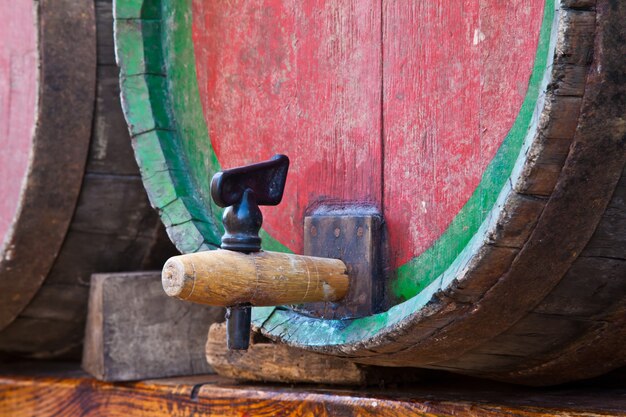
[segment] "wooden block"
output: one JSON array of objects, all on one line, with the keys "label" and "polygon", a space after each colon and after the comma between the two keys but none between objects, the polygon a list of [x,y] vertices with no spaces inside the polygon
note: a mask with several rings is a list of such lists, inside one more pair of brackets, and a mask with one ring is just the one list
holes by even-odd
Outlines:
[{"label": "wooden block", "polygon": [[228,350],[226,346],[226,323],[211,324],[206,346],[206,359],[215,372],[222,376],[239,380],[288,383],[317,383],[335,385],[375,385],[387,382],[409,382],[418,380],[422,374],[421,370],[413,369],[408,372],[403,368],[387,368],[359,365],[342,358],[318,354],[272,342],[257,334],[252,336],[248,350]]},{"label": "wooden block", "polygon": [[222,309],[182,302],[168,297],[162,290],[160,272],[96,274],[92,276],[82,368],[99,380],[122,381],[183,375],[190,375],[210,373],[211,369],[205,361],[203,349],[207,329],[210,324],[223,319],[224,314]]}]

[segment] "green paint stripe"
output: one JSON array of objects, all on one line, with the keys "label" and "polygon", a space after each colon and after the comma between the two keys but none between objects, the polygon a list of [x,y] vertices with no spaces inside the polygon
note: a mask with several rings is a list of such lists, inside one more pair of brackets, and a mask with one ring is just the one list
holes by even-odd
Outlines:
[{"label": "green paint stripe", "polygon": [[[172,99],[171,70],[166,64],[171,60],[166,54],[173,52],[163,48],[163,23],[160,16],[169,16],[170,10],[162,11],[161,0],[117,0],[114,6],[116,19],[115,24],[116,54],[120,68],[123,109],[132,135],[135,154],[151,204],[159,210],[169,236],[181,252],[192,252],[204,247],[215,247],[222,233],[212,214],[207,215],[204,202],[198,200],[192,178],[186,170],[188,165],[184,158],[178,120],[175,116],[177,101]],[[182,36],[178,28],[172,36]]]},{"label": "green paint stripe", "polygon": [[114,5],[114,16],[116,20],[123,19],[159,19],[161,10],[159,1],[141,0],[115,0]]},{"label": "green paint stripe", "polygon": [[125,77],[121,82],[121,88],[124,92],[123,107],[128,123],[131,135],[136,135],[157,129],[162,129],[171,130],[174,126],[169,116],[166,101],[155,98],[152,92],[156,90],[161,90],[166,88],[166,80],[163,76],[146,74]]},{"label": "green paint stripe", "polygon": [[[131,75],[150,74],[159,74],[163,75],[165,71],[160,45],[154,44],[143,43],[143,39],[154,39],[160,37],[161,26],[161,22],[157,20],[141,21],[143,20],[115,20],[115,31],[118,37],[125,40],[117,45],[116,56],[121,75],[124,78]],[[137,45],[144,45],[139,49]]]}]

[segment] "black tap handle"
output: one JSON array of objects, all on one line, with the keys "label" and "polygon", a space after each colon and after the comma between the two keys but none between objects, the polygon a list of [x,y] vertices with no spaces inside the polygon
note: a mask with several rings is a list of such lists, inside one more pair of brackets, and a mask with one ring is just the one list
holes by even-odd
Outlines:
[{"label": "black tap handle", "polygon": [[289,158],[284,155],[276,155],[269,160],[258,163],[226,170],[215,174],[211,182],[211,195],[216,204],[221,207],[232,206],[241,202],[244,192],[249,189],[253,191],[257,205],[277,206],[282,200],[289,164]]},{"label": "black tap handle", "polygon": [[222,248],[247,253],[261,250],[261,240],[258,234],[261,227],[263,218],[259,205],[276,205],[280,203],[283,195],[289,163],[289,159],[284,155],[276,155],[271,160],[246,166],[231,169],[216,173],[211,182],[211,195],[217,206],[226,207],[223,217],[225,233],[222,237]]}]

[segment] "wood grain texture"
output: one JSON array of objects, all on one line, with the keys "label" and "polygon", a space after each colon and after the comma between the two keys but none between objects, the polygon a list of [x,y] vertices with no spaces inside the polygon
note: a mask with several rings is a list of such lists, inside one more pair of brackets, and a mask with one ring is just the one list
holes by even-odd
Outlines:
[{"label": "wood grain texture", "polygon": [[[430,3],[422,5],[403,5],[381,1],[330,3],[319,1],[302,5],[283,0],[260,4],[248,2],[245,8],[232,4],[210,4],[193,2],[195,58],[199,89],[210,141],[222,166],[239,166],[269,152],[289,153],[293,162],[286,194],[294,196],[266,214],[265,227],[269,234],[291,250],[302,252],[301,235],[293,233],[306,208],[328,200],[369,201],[385,211],[390,235],[391,267],[397,267],[425,251],[438,239],[474,192],[486,168],[511,129],[519,136],[514,124],[525,99],[537,49],[543,2]],[[466,230],[473,230],[474,219],[464,220]],[[190,172],[196,177],[194,162]]]},{"label": "wood grain texture", "polygon": [[[444,1],[401,3],[383,0],[384,130],[384,211],[391,243],[391,266],[399,266],[427,250],[446,230],[474,193],[489,194],[489,191],[477,190],[485,172],[507,135],[517,134],[514,122],[526,111],[522,106],[528,91],[536,54],[544,6],[544,1],[517,1],[504,3],[484,0],[473,2],[448,2]],[[461,222],[468,231],[479,218],[479,213],[469,213]],[[446,254],[442,253],[434,256],[431,262],[437,265]],[[446,245],[439,250],[445,252],[455,250]]]},{"label": "wood grain texture", "polygon": [[342,299],[348,291],[349,282],[346,265],[341,260],[264,251],[247,254],[222,249],[218,250],[181,255],[169,259],[163,267],[162,278],[163,288],[168,295],[187,301],[210,305],[226,307],[249,303],[254,306],[269,306],[321,301],[337,301]]},{"label": "wood grain texture", "polygon": [[43,371],[29,373],[5,373],[0,379],[0,415],[9,417],[54,416],[78,417],[121,416],[189,417],[230,416],[354,416],[421,416],[497,417],[502,416],[541,417],[575,417],[626,416],[625,392],[623,388],[572,388],[541,392],[487,384],[472,380],[456,383],[432,381],[422,384],[384,389],[332,389],[321,386],[298,386],[247,384],[235,384],[230,380],[216,376],[178,378],[119,384],[99,382],[73,371]]},{"label": "wood grain texture", "polygon": [[[605,146],[596,152],[605,152],[613,145],[617,156],[616,167],[623,167],[616,186],[612,187],[615,178],[611,179],[608,187],[613,193],[589,241],[563,278],[550,294],[537,305],[535,313],[558,315],[570,321],[586,321],[587,329],[563,347],[543,357],[528,369],[519,369],[512,371],[518,378],[528,381],[541,380],[554,380],[554,375],[571,378],[582,373],[572,362],[593,364],[596,374],[607,368],[621,366],[626,360],[623,349],[611,349],[611,345],[621,346],[626,335],[625,317],[626,303],[624,280],[626,273],[626,215],[626,128],[623,124],[623,110],[626,98],[626,85],[621,77],[626,73],[623,57],[626,51],[623,41],[626,30],[620,17],[626,12],[626,8],[621,4],[599,1],[596,8],[598,29],[604,35],[595,39],[595,50],[603,50],[602,58],[595,57],[592,71],[587,84],[585,103],[579,122],[577,136],[582,141],[596,141],[600,137],[607,137]],[[597,65],[609,70],[604,74],[598,74]],[[608,165],[602,165],[603,169],[610,169]],[[587,204],[599,204],[596,200]]]},{"label": "wood grain texture", "polygon": [[0,39],[3,45],[0,55],[0,138],[1,142],[0,159],[0,193],[3,197],[0,206],[0,236],[4,239],[6,235],[11,233],[11,227],[18,210],[21,189],[23,185],[21,179],[27,175],[29,153],[33,145],[33,128],[35,124],[39,77],[38,63],[39,59],[37,24],[37,11],[33,3],[23,2],[15,5],[5,2],[0,5]]},{"label": "wood grain texture", "polygon": [[[539,119],[539,130],[527,145],[527,159],[502,205],[486,246],[482,246],[473,258],[465,259],[458,270],[447,277],[453,285],[447,291],[435,293],[426,308],[404,305],[404,309],[422,309],[409,320],[381,330],[382,325],[365,338],[339,347],[333,346],[337,339],[309,328],[309,335],[300,334],[297,329],[315,325],[308,319],[291,317],[276,310],[269,317],[266,312],[258,316],[270,335],[297,346],[309,345],[313,340],[325,337],[326,347],[317,350],[348,356],[361,362],[373,364],[430,366],[532,384],[549,384],[574,378],[597,375],[624,362],[621,344],[612,337],[612,347],[598,348],[600,335],[621,335],[619,313],[624,292],[612,292],[612,304],[597,322],[593,317],[545,317],[540,320],[530,312],[564,277],[591,237],[615,188],[624,164],[623,129],[615,110],[623,107],[619,92],[624,86],[614,74],[625,72],[623,62],[614,58],[621,53],[620,34],[623,30],[618,22],[625,12],[620,6],[605,4],[601,18],[597,17],[594,10],[561,10],[556,40],[552,83],[545,93],[543,114]],[[587,80],[584,95],[573,100],[567,95],[562,106],[558,94],[562,74],[570,63],[587,66],[586,72],[595,75]],[[543,182],[552,199],[545,199],[543,191],[534,196],[526,186],[533,170],[543,162],[536,155],[550,159],[559,167],[558,181],[548,178]],[[566,159],[562,146],[546,147],[546,140],[564,140],[565,134],[571,134]],[[621,278],[621,266],[607,269],[599,284],[615,272]],[[496,249],[510,252],[496,263],[490,256]],[[556,322],[549,337],[541,337],[550,322]],[[577,103],[581,106],[575,118],[570,103]],[[593,359],[594,344],[604,356]],[[602,21],[595,30],[590,21]],[[362,329],[377,322],[360,324]],[[468,294],[463,288],[477,288]],[[534,342],[528,333],[537,334]],[[590,46],[597,52],[590,55]]]},{"label": "wood grain texture", "polygon": [[366,367],[362,367],[344,359],[313,353],[279,344],[275,344],[268,340],[255,341],[255,335],[251,336],[250,347],[246,350],[229,350],[226,345],[226,327],[224,323],[210,325],[206,345],[206,360],[217,373],[222,376],[247,381],[291,383],[319,383],[337,385],[365,385],[368,381]]},{"label": "wood grain texture", "polygon": [[[604,53],[594,55],[592,76],[587,80],[582,110],[575,122],[578,127],[568,130],[575,133],[573,144],[552,196],[541,213],[538,224],[509,270],[472,309],[472,314],[459,321],[456,336],[452,326],[431,335],[444,338],[449,347],[454,337],[462,337],[457,348],[466,349],[463,354],[435,365],[437,367],[530,384],[552,384],[572,379],[598,375],[626,362],[619,338],[623,338],[624,288],[616,287],[624,275],[623,258],[596,260],[583,256],[576,259],[586,246],[592,251],[599,240],[588,240],[596,230],[601,235],[608,229],[617,230],[619,222],[614,215],[615,208],[623,204],[623,194],[618,182],[624,165],[624,129],[616,109],[622,108],[624,82],[615,82],[614,73],[625,73],[624,62],[617,57],[624,54],[620,40],[624,30],[619,20],[626,10],[620,6],[599,2],[598,33],[595,49]],[[580,40],[571,39],[562,44],[561,52],[573,45],[588,51],[589,38],[589,11],[575,11],[563,15],[562,22],[583,21],[578,31],[572,26],[566,31]],[[540,299],[538,310],[528,312],[528,307],[518,310],[520,317],[515,324],[495,337],[490,337],[498,322],[524,303],[534,307]],[[483,332],[484,341],[470,350],[468,336],[473,332]],[[562,59],[569,60],[574,56],[589,57],[587,52],[567,54]],[[594,288],[591,293],[579,287],[584,280]],[[472,316],[477,318],[482,315],[484,319],[472,327]],[[563,212],[566,208],[574,217],[563,220]],[[520,284],[513,286],[503,284],[512,278]],[[553,124],[547,123],[545,131],[554,132]],[[551,256],[543,262],[537,263],[547,252]],[[599,182],[587,186],[589,177]],[[605,294],[603,287],[614,288]],[[606,72],[596,70],[600,65]],[[430,350],[436,356],[442,353]],[[593,307],[601,302],[602,308]]]},{"label": "wood grain texture", "polygon": [[203,348],[207,330],[211,323],[223,320],[224,310],[183,303],[167,297],[162,291],[159,272],[105,274],[92,275],[87,321],[86,336],[81,367],[99,380],[122,381],[211,373],[211,369],[206,362]]}]

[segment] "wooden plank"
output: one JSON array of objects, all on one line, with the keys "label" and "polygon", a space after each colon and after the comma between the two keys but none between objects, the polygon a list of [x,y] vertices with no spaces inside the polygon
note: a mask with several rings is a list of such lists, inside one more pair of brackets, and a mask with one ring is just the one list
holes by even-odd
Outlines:
[{"label": "wooden plank", "polygon": [[[525,133],[512,128],[517,118],[528,110],[522,108],[527,92],[535,58],[545,2],[520,0],[503,2],[483,0],[474,2],[446,1],[414,2],[410,5],[392,1],[383,1],[384,131],[384,211],[393,248],[391,266],[399,266],[428,249],[444,232],[475,191],[482,179],[486,169],[510,131],[517,136]],[[445,254],[453,252],[456,238],[444,246],[432,262],[441,263]],[[472,229],[480,214],[471,213],[461,220],[465,230]]]},{"label": "wooden plank", "polygon": [[598,317],[605,313],[616,303],[623,302],[616,294],[626,294],[626,260],[581,256],[577,260],[567,273],[563,279],[545,299],[535,308],[536,312],[548,314],[558,314],[565,316],[587,318]]},{"label": "wooden plank", "polygon": [[[12,353],[41,356],[71,352],[80,358],[79,344],[83,337],[90,275],[94,272],[131,271],[142,267],[161,268],[164,260],[175,252],[165,242],[158,216],[149,206],[132,151],[128,130],[120,107],[118,71],[114,63],[111,0],[97,0],[93,22],[93,2],[68,2],[72,7],[54,2],[26,2],[31,13],[33,8],[44,12],[38,23],[48,30],[40,35],[43,49],[52,48],[41,67],[52,74],[42,85],[54,97],[43,99],[41,109],[49,108],[48,124],[40,123],[38,128],[43,136],[39,140],[48,147],[43,161],[33,160],[35,171],[41,170],[44,180],[31,181],[32,193],[46,195],[48,200],[33,207],[34,213],[27,214],[32,224],[24,237],[36,241],[23,240],[27,255],[7,272],[0,272],[0,278],[10,281],[14,287],[47,278],[15,321],[0,336],[0,345]],[[54,231],[60,221],[47,215],[58,208],[66,198],[53,187],[59,186],[65,193],[70,188],[62,182],[71,180],[83,188],[73,196],[67,216],[72,218],[67,234],[57,235]],[[65,159],[68,153],[62,146],[66,141],[74,151],[84,146],[80,154],[80,166]],[[56,94],[69,94],[69,80],[73,86],[78,103]],[[92,92],[94,85],[96,94],[94,120],[82,113],[94,106]],[[91,132],[91,138],[83,133],[73,125],[81,123]],[[5,302],[4,297],[11,297],[9,292],[3,291],[2,309],[13,302]],[[23,286],[18,296],[24,299],[30,295]],[[56,176],[47,163],[63,173]],[[2,183],[18,184],[22,182],[6,180]],[[95,65],[96,48],[98,57],[97,73]],[[83,165],[86,160],[86,174],[83,178]],[[27,268],[40,267],[41,273]],[[86,34],[97,35],[97,45],[92,37]],[[66,45],[77,45],[69,50]],[[57,255],[56,246],[62,248]],[[36,187],[45,188],[42,193]],[[50,187],[47,181],[55,182]]]},{"label": "wooden plank", "polygon": [[620,180],[617,186],[610,202],[599,225],[582,255],[603,258],[610,258],[626,260],[626,165]]},{"label": "wooden plank", "polygon": [[25,356],[24,349],[27,348],[27,353],[31,357],[39,358],[54,357],[78,357],[74,355],[80,354],[80,347],[82,343],[82,334],[76,330],[83,327],[81,323],[70,321],[41,318],[23,317],[19,316],[0,333],[0,351],[10,355]]},{"label": "wooden plank", "polygon": [[119,78],[119,70],[115,61],[113,26],[112,0],[95,0],[97,39],[97,78],[95,112],[89,158],[86,170],[91,173],[97,173],[139,176],[139,171],[133,153],[129,151],[130,136],[120,103]]},{"label": "wooden plank", "polygon": [[[153,237],[159,224],[158,214],[150,206],[139,176],[131,175],[118,175],[87,173],[84,178],[83,185],[75,214],[69,231],[99,235],[115,235],[122,240],[130,240],[141,237]],[[128,153],[130,147],[127,142]]]},{"label": "wooden plank", "polygon": [[97,50],[97,62],[99,67],[104,65],[109,66],[116,66],[114,48],[113,25],[112,0],[95,0],[96,22]]},{"label": "wooden plank", "polygon": [[209,324],[223,319],[223,310],[181,302],[168,297],[163,291],[159,272],[143,272],[138,273],[98,274],[92,276],[83,360],[83,368],[98,379],[120,381],[209,373],[211,369],[205,361],[203,346]]},{"label": "wooden plank", "polygon": [[249,384],[235,384],[230,380],[217,376],[188,377],[119,384],[95,381],[82,375],[73,368],[62,369],[57,365],[46,368],[40,365],[37,371],[21,366],[22,372],[5,372],[0,378],[0,417],[50,417],[54,416],[75,417],[92,417],[109,416],[142,417],[148,415],[153,417],[282,416],[362,416],[366,417],[421,416],[494,417],[498,416],[541,417],[577,417],[626,416],[626,389],[619,387],[604,388],[582,387],[543,391],[531,390],[473,380],[443,381],[434,380],[424,384],[384,389],[347,389],[318,386],[296,386]]},{"label": "wooden plank", "polygon": [[[556,277],[553,288],[543,296],[534,298],[542,301],[529,308],[529,313],[503,333],[486,342],[479,350],[503,352],[504,343],[516,342],[521,346],[529,345],[525,355],[514,370],[492,369],[492,377],[529,384],[546,385],[598,375],[626,364],[626,356],[623,343],[626,338],[626,320],[624,235],[625,176],[624,127],[621,121],[626,96],[624,83],[617,81],[616,74],[623,76],[626,71],[623,58],[626,50],[623,40],[626,29],[623,25],[626,3],[614,3],[604,0],[598,2],[598,15],[594,12],[566,11],[561,21],[578,23],[565,31],[575,36],[569,40],[561,39],[560,50],[566,54],[557,59],[584,61],[593,45],[593,22],[598,22],[595,50],[580,114],[576,121],[576,134],[559,180],[540,221],[552,222],[551,228],[538,227],[533,234],[534,244],[526,246],[528,262],[518,279],[543,285]],[[546,344],[543,352],[534,344],[523,340],[542,334],[551,327],[552,333],[544,337]],[[520,287],[509,287],[509,294],[517,294],[512,299],[516,301],[529,294]],[[506,314],[514,308],[510,301],[493,316]],[[557,272],[552,268],[559,263],[564,262],[567,269]],[[541,247],[553,239],[552,248]],[[510,276],[521,265],[514,265]],[[546,317],[537,321],[537,313]]]},{"label": "wooden plank", "polygon": [[31,302],[20,315],[26,318],[53,320],[58,320],[62,321],[84,323],[88,300],[89,288],[78,281],[71,285],[65,284],[50,284],[42,286]]},{"label": "wooden plank", "polygon": [[[46,281],[46,285],[50,284],[89,285],[91,274],[98,272],[112,272],[139,270],[145,260],[146,250],[153,242],[154,237],[135,236],[121,238],[113,233],[101,234],[84,233],[79,231],[74,231],[69,234],[64,243],[64,249],[57,260]],[[155,268],[161,268],[164,257]],[[97,241],[94,236],[98,237]]]},{"label": "wooden plank", "polygon": [[206,358],[216,372],[223,376],[240,380],[270,382],[293,383],[320,383],[340,385],[361,385],[367,383],[367,372],[366,367],[362,367],[342,358],[322,355],[290,347],[283,344],[277,344],[256,335],[259,340],[255,341],[253,336],[248,350],[229,350],[226,345],[226,327],[224,323],[211,325],[206,344]]},{"label": "wooden plank", "polygon": [[[99,65],[97,69],[97,77],[95,111],[89,157],[86,172],[95,173],[139,176],[139,171],[133,153],[129,151],[131,141],[127,126],[120,106],[119,77],[119,69],[115,66],[110,66]],[[107,24],[112,25],[111,20]]]},{"label": "wooden plank", "polygon": [[[623,107],[623,95],[617,94],[621,88],[620,77],[624,53],[621,44],[624,15],[619,2],[602,1],[596,12],[564,9],[556,11],[561,2],[545,1],[545,17],[531,83],[536,101],[529,100],[520,115],[531,119],[515,128],[517,146],[504,146],[500,149],[508,150],[509,162],[517,158],[523,141],[522,155],[528,160],[529,170],[537,168],[536,180],[527,188],[517,177],[534,179],[531,171],[521,172],[519,164],[514,173],[514,181],[509,181],[510,166],[495,164],[499,183],[486,192],[475,192],[478,212],[487,213],[493,206],[495,196],[501,191],[504,199],[509,184],[519,193],[551,195],[544,208],[538,203],[519,208],[530,224],[535,224],[533,232],[523,222],[513,224],[513,236],[504,235],[503,245],[526,243],[521,250],[502,250],[508,257],[494,269],[497,273],[477,277],[486,286],[477,288],[465,298],[476,303],[455,303],[453,297],[442,296],[438,293],[429,301],[430,293],[423,293],[423,297],[415,297],[424,287],[420,282],[408,291],[397,292],[410,302],[377,316],[349,323],[321,322],[277,308],[271,315],[265,309],[258,314],[256,323],[268,332],[291,343],[304,345],[340,355],[367,356],[370,363],[413,364],[451,360],[499,335],[524,318],[558,283],[588,240],[617,180],[616,173],[623,163],[623,118],[617,114]],[[475,232],[483,217],[471,215],[452,225],[461,230],[469,230],[464,239],[450,239],[451,245],[433,247],[432,256],[407,274],[408,268],[398,268],[398,276],[433,284],[432,290],[438,282],[434,280],[450,265],[443,262],[438,270],[432,259],[447,256],[450,261],[457,260],[450,272],[442,277],[443,286],[455,278],[470,289],[474,271],[465,267],[479,266],[483,254],[496,256],[495,252],[481,247],[480,236],[476,236],[476,245],[467,247],[469,255],[455,259]],[[211,154],[208,140],[200,141],[201,148],[191,152],[195,138],[186,126],[170,136],[181,143],[192,162],[189,172],[198,177],[198,187],[202,191]],[[176,84],[179,77],[185,77],[190,89],[172,90],[179,103],[193,103],[197,88],[186,72],[168,73],[168,82]],[[519,40],[502,15],[489,16],[490,7],[483,7],[486,25],[492,19],[504,19],[504,25],[493,25],[510,40],[498,46],[508,51]],[[609,363],[603,358],[593,359],[592,350],[587,351],[592,361],[563,360],[563,365],[570,361],[581,371],[600,372]],[[168,63],[174,66],[193,68],[192,60],[176,63],[178,56],[190,56],[182,40],[175,49],[170,42],[161,51],[174,51],[168,57]],[[193,240],[192,251],[202,245],[201,232],[172,221],[180,230],[174,235],[180,242]],[[169,204],[182,195],[190,195],[163,185],[165,181],[154,182],[151,188]],[[560,91],[559,81],[571,68],[567,66],[579,66],[576,78],[584,74],[590,83],[585,83],[584,100],[579,97],[583,93],[579,78],[564,84],[567,88]],[[176,120],[172,127],[197,119],[190,116],[192,106],[179,105],[171,114]],[[522,16],[530,2],[492,2],[502,7],[517,4],[508,11]],[[186,37],[173,29],[184,28],[185,20],[190,22],[190,13],[177,10],[178,24],[172,26],[172,36]],[[210,30],[220,33],[240,30],[233,25],[224,31],[205,23],[205,27],[197,29],[196,40]],[[275,11],[269,7],[258,14],[251,13],[242,18],[256,19],[266,23]],[[419,195],[407,195],[406,200],[399,203],[403,210],[414,211]],[[481,59],[505,62],[509,55],[491,55],[485,49]],[[434,147],[435,137],[427,135],[418,145]],[[570,1],[564,4],[574,7],[587,7],[592,2]],[[429,161],[417,152],[404,152],[405,157]],[[472,18],[472,4],[459,2]],[[401,239],[413,223],[398,228]],[[432,13],[433,19],[443,20],[449,16],[442,13]],[[212,62],[197,62],[195,68],[200,71]],[[151,101],[161,96],[156,88],[150,91]],[[554,56],[552,46],[557,34],[556,21],[560,27]],[[495,95],[492,103],[498,116],[499,97]],[[401,14],[409,8],[397,9],[400,19],[414,17]],[[489,36],[482,30],[475,33],[480,46],[482,35]],[[574,121],[579,126],[575,138],[563,136],[574,134]],[[319,167],[308,175],[314,179],[319,175]],[[442,117],[456,107],[442,108]],[[440,6],[443,2],[433,2],[422,7]],[[420,25],[408,25],[411,30],[420,31]],[[548,139],[560,140],[548,143],[541,138],[542,133]],[[390,24],[390,19],[383,19],[383,29]],[[245,53],[232,60],[250,58]],[[519,19],[525,24],[533,23],[532,19]],[[512,198],[526,199],[511,191]],[[204,7],[207,3],[195,2],[196,7]],[[545,158],[535,158],[546,149]],[[443,28],[454,31],[457,27],[449,25]],[[553,96],[564,97],[561,101],[553,101]],[[170,206],[163,204],[164,212],[170,211]],[[420,311],[422,298],[427,307]],[[404,55],[398,54],[400,68]],[[397,145],[406,139],[400,134]],[[400,201],[385,193],[394,203]],[[413,181],[414,176],[408,175],[406,181]],[[438,38],[433,41],[444,43],[445,39]],[[150,164],[149,172],[159,164]],[[283,226],[293,232],[291,224]],[[457,48],[462,56],[467,51]],[[589,67],[590,57],[596,61]],[[478,5],[489,6],[486,0]],[[531,198],[530,203],[543,201]],[[619,351],[618,343],[611,348]],[[265,2],[273,6],[280,2]],[[455,64],[455,54],[449,61]],[[226,81],[238,81],[235,76]],[[567,95],[567,89],[577,97]],[[550,104],[544,109],[544,99]],[[276,216],[282,220],[291,216]],[[196,135],[207,139],[208,134]],[[442,174],[455,173],[449,169]],[[214,52],[221,48],[208,48]],[[395,256],[393,246],[389,251]],[[513,85],[508,91],[516,91]],[[416,66],[406,65],[409,70]]]}]

